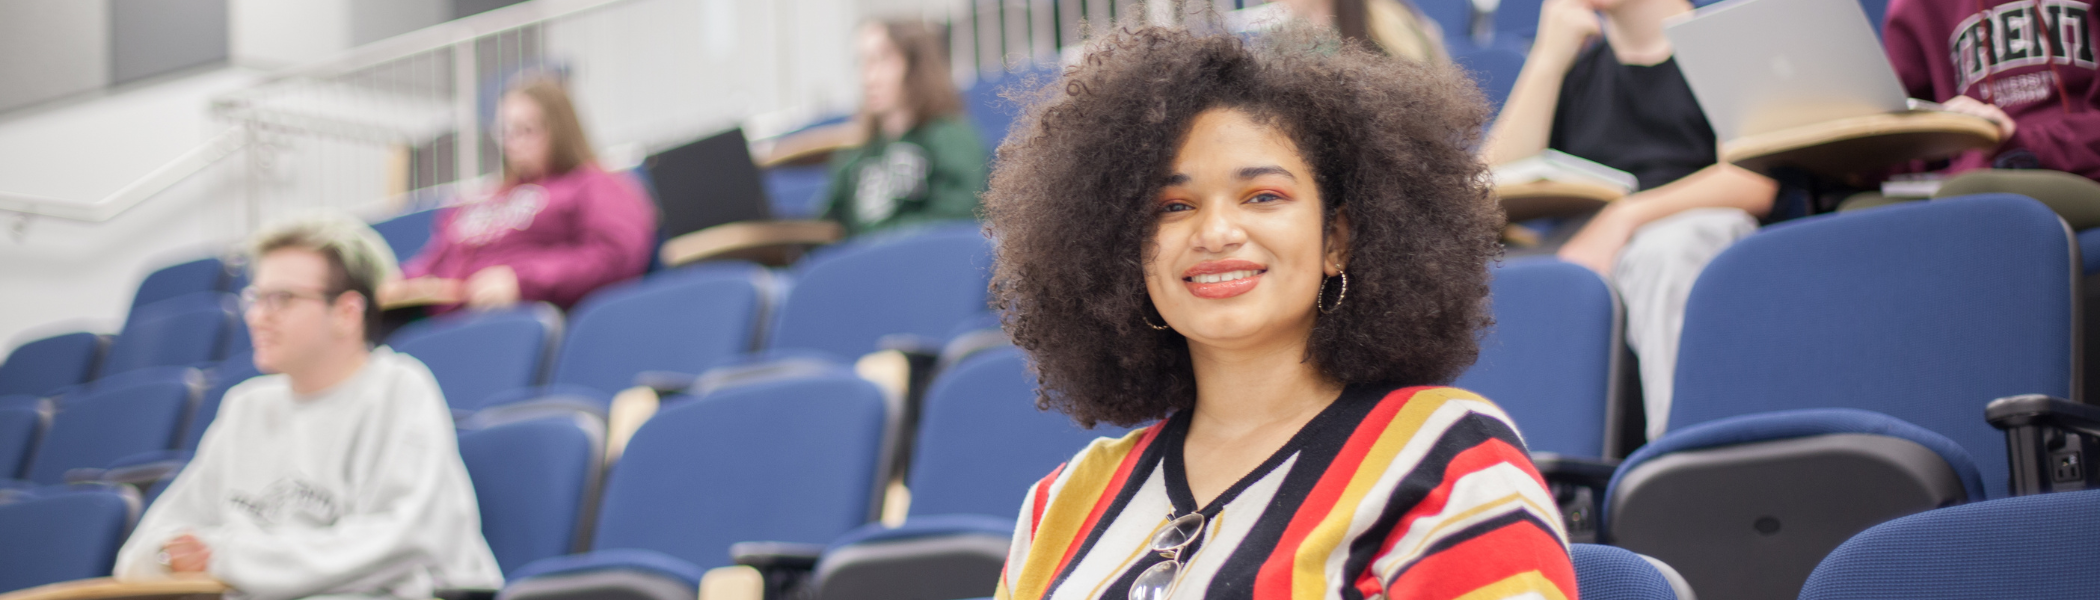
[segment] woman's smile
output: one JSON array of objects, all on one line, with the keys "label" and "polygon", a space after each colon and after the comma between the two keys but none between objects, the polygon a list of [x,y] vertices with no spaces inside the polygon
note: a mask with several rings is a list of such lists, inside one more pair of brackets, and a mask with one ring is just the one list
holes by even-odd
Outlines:
[{"label": "woman's smile", "polygon": [[1264,265],[1245,260],[1232,259],[1205,261],[1190,268],[1183,273],[1182,281],[1191,294],[1199,298],[1212,299],[1230,298],[1249,292],[1259,285],[1262,275],[1268,271]]}]

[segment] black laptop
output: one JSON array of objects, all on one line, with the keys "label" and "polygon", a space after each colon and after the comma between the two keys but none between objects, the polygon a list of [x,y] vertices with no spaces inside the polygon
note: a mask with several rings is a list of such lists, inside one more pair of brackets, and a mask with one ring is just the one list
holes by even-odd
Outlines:
[{"label": "black laptop", "polygon": [[733,222],[771,219],[770,207],[760,172],[752,158],[742,129],[736,128],[652,155],[645,162],[662,215],[663,235],[668,239],[710,227]]}]

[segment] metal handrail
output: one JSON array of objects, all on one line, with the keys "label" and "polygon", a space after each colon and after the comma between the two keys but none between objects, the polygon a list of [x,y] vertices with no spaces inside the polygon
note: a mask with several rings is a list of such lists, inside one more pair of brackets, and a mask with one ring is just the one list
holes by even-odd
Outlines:
[{"label": "metal handrail", "polygon": [[201,171],[243,147],[247,140],[246,132],[236,126],[215,136],[203,144],[97,201],[86,203],[0,192],[0,211],[88,222],[105,222],[125,212],[164,190]]}]

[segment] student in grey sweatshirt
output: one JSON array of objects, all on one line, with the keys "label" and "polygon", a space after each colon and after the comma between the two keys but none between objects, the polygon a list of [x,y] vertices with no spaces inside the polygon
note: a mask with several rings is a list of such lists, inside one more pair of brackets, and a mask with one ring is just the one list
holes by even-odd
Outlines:
[{"label": "student in grey sweatshirt", "polygon": [[273,599],[321,596],[430,598],[435,588],[500,588],[502,575],[481,533],[475,493],[458,453],[449,410],[430,371],[416,359],[373,345],[378,312],[372,300],[374,288],[397,272],[393,255],[372,230],[349,218],[321,218],[280,226],[257,236],[253,252],[253,285],[241,293],[257,367],[267,374],[230,389],[190,464],[145,514],[118,556],[114,574],[122,580],[149,580],[175,573],[205,573],[230,585],[235,598]]}]

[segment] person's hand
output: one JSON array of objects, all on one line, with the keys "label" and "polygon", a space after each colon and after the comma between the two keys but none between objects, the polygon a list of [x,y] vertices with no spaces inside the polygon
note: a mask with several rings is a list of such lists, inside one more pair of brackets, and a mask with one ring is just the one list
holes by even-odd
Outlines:
[{"label": "person's hand", "polygon": [[459,302],[463,294],[463,284],[456,280],[433,277],[420,277],[412,279],[389,281],[381,284],[376,291],[380,307],[385,308],[409,303],[418,304],[438,303],[443,304]]},{"label": "person's hand", "polygon": [[1997,124],[2001,130],[2001,141],[2010,139],[2016,130],[2016,124],[2002,109],[1993,104],[1985,103],[1968,96],[1957,96],[1941,104],[1947,111],[1979,117],[1989,120]]},{"label": "person's hand", "polygon": [[1598,15],[1590,0],[1545,0],[1541,6],[1539,30],[1534,45],[1534,54],[1542,53],[1546,56],[1571,63],[1588,39],[1601,33],[1601,27]]},{"label": "person's hand", "polygon": [[489,309],[509,307],[519,302],[519,284],[515,272],[508,266],[499,265],[485,268],[475,273],[466,280],[464,293],[466,304],[472,308]]},{"label": "person's hand", "polygon": [[1563,245],[1557,253],[1561,260],[1583,266],[1607,277],[1611,275],[1620,251],[1628,241],[1636,227],[1622,204],[1632,198],[1625,198],[1608,206],[1597,214]]},{"label": "person's hand", "polygon": [[201,540],[191,534],[186,533],[166,543],[161,550],[167,557],[166,564],[169,573],[205,573],[208,569],[211,557],[211,551]]}]

